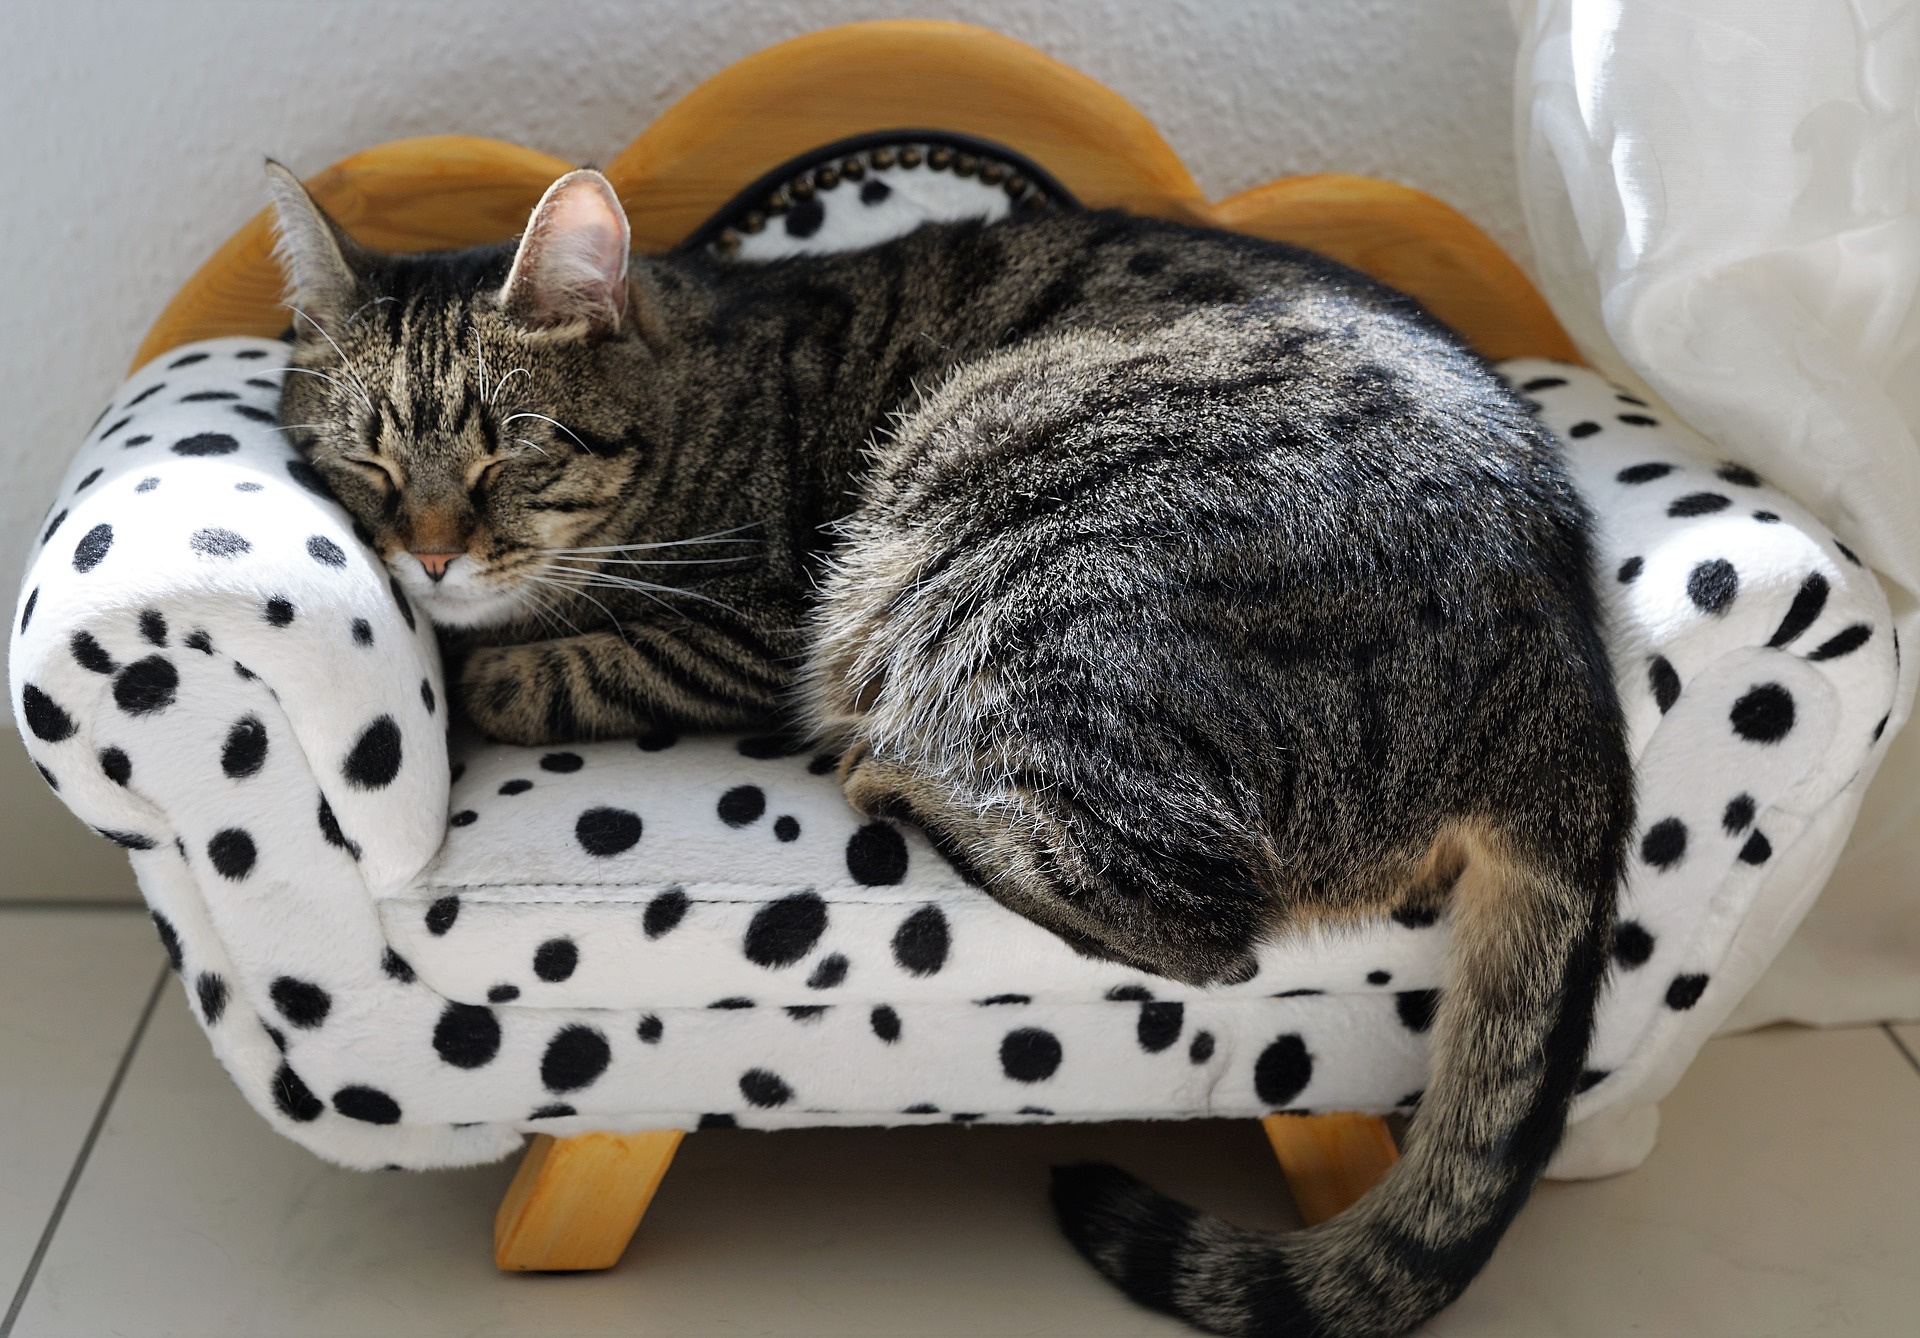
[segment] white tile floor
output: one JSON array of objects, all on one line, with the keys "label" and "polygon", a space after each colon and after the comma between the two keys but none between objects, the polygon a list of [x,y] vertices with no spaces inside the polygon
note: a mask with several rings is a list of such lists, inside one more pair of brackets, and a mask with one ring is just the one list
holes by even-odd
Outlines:
[{"label": "white tile floor", "polygon": [[[271,1132],[224,1079],[170,977],[151,932],[137,909],[0,907],[0,1304],[16,1289],[0,1338],[57,1335],[554,1335],[1168,1335],[1187,1331],[1121,1301],[1056,1238],[1042,1197],[1046,1166],[1065,1159],[1114,1158],[1190,1200],[1252,1225],[1296,1225],[1277,1169],[1252,1123],[692,1135],[623,1264],[599,1276],[499,1276],[490,1266],[490,1219],[511,1167],[421,1175],[368,1175],[331,1169]],[[1661,1145],[1643,1170],[1605,1183],[1544,1186],[1469,1294],[1425,1331],[1437,1337],[1569,1335],[1916,1335],[1920,1322],[1920,1027],[1819,1032],[1782,1029],[1713,1042],[1665,1108]]]}]

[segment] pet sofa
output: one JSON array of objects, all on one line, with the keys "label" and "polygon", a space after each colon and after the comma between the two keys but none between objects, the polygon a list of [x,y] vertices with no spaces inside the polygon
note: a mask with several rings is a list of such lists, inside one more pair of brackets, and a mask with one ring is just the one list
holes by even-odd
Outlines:
[{"label": "pet sofa", "polygon": [[[433,635],[275,424],[285,322],[260,217],[183,289],[80,448],[37,537],[11,630],[12,703],[36,765],[78,816],[128,850],[162,939],[215,1051],[248,1101],[286,1136],[345,1166],[426,1168],[498,1160],[544,1133],[501,1213],[503,1266],[576,1268],[613,1262],[683,1129],[1220,1116],[1265,1118],[1284,1159],[1308,1129],[1391,1156],[1375,1121],[1315,1125],[1296,1114],[1412,1112],[1426,1078],[1428,1028],[1443,980],[1448,921],[1410,919],[1270,944],[1251,980],[1202,990],[1082,957],[965,884],[913,828],[857,818],[840,798],[831,759],[779,737],[677,737],[529,749],[481,741],[454,725]],[[1601,587],[1639,781],[1640,822],[1595,1043],[1555,1174],[1596,1175],[1635,1165],[1652,1145],[1656,1103],[1792,929],[1840,850],[1893,703],[1897,649],[1883,592],[1840,537],[1658,408],[1584,370],[1522,275],[1460,216],[1406,189],[1348,178],[1286,181],[1208,206],[1149,125],[1108,91],[1007,40],[950,25],[880,24],[839,29],[762,53],[696,90],[607,169],[633,216],[636,245],[700,245],[733,262],[869,242],[928,218],[1110,203],[1302,241],[1408,289],[1474,340],[1555,431],[1600,522]],[[428,248],[508,237],[562,164],[507,146],[435,139],[377,149],[314,178],[316,195],[372,245]],[[627,1187],[625,1223],[585,1250],[529,1223],[584,1175]],[[769,106],[792,112],[766,140],[738,129]],[[893,81],[841,79],[884,47]]]}]

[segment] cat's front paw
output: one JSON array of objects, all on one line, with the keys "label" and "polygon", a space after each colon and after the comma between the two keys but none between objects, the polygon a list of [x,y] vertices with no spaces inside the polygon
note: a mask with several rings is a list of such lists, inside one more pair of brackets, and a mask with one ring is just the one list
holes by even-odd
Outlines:
[{"label": "cat's front paw", "polygon": [[526,746],[554,742],[551,731],[551,714],[545,705],[555,685],[548,681],[553,671],[536,645],[479,648],[470,653],[461,667],[455,691],[458,704],[467,717],[488,736],[499,741]]}]

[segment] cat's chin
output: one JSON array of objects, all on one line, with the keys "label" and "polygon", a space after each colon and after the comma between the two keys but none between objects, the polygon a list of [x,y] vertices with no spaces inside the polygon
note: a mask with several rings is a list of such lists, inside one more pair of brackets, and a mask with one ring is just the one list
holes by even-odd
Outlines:
[{"label": "cat's chin", "polygon": [[435,625],[456,628],[479,628],[502,625],[515,621],[524,611],[520,597],[512,591],[459,591],[436,587],[423,590],[409,587],[406,592]]}]

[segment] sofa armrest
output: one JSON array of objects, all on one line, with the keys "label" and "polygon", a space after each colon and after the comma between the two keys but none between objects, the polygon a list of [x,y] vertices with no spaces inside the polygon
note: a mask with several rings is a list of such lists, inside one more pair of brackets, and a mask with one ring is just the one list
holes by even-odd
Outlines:
[{"label": "sofa armrest", "polygon": [[[176,842],[205,884],[215,885],[255,862],[305,861],[331,849],[349,854],[367,891],[404,885],[434,853],[445,833],[448,783],[445,694],[434,635],[274,423],[285,345],[236,337],[180,348],[136,372],[91,430],[34,545],[13,626],[10,658],[15,714],[34,759],[62,799],[96,830],[136,850]],[[270,777],[297,766],[308,792],[294,814],[263,802]]]}]

